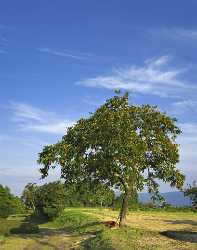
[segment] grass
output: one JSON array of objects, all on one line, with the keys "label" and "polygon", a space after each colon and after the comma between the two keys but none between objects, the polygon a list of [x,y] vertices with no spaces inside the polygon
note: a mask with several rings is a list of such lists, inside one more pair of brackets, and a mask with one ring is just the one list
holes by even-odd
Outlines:
[{"label": "grass", "polygon": [[[129,213],[127,217],[127,224],[128,226],[126,230],[113,230],[104,233],[103,237],[106,238],[108,233],[108,241],[112,241],[113,249],[180,249],[197,249],[197,214],[192,212],[177,212],[155,211],[134,211]],[[116,211],[109,211],[104,209],[95,211],[91,210],[87,211],[89,215],[97,213],[97,217],[101,220],[106,219],[114,219],[118,216]]]},{"label": "grass", "polygon": [[[126,250],[135,249],[154,250],[159,249],[168,250],[188,250],[197,249],[197,214],[192,212],[141,211],[136,211],[130,212],[127,218],[127,227],[111,229],[105,227],[102,222],[106,220],[116,219],[119,212],[106,209],[92,208],[68,208],[62,215],[53,221],[49,222],[42,220],[25,220],[16,216],[11,218],[0,220],[0,250],[44,250],[57,249],[104,250]],[[35,233],[28,233],[24,231],[16,230],[17,229],[23,228],[24,222],[39,226],[39,232]],[[15,227],[15,231],[10,229]]]},{"label": "grass", "polygon": [[5,238],[3,237],[9,235],[10,231],[12,228],[20,226],[21,223],[20,220],[16,219],[18,220],[13,220],[1,219],[0,217],[0,237],[1,237],[0,239]]}]

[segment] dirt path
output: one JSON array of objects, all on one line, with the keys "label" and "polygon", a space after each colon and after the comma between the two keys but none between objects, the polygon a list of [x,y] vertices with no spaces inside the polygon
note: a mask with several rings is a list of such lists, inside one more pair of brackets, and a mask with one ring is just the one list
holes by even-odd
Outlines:
[{"label": "dirt path", "polygon": [[78,236],[74,236],[68,233],[63,230],[54,229],[50,228],[45,228],[41,230],[39,234],[32,235],[24,234],[13,235],[8,237],[1,243],[0,244],[0,250],[72,250],[79,249],[80,246],[82,242],[88,239],[92,235]]}]

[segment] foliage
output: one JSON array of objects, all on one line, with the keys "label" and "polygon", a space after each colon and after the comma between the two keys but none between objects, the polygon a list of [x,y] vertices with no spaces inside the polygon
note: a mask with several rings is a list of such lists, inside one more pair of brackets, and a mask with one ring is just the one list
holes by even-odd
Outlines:
[{"label": "foliage", "polygon": [[[129,196],[128,201],[128,209],[135,210],[139,208],[140,204],[138,200],[138,195],[137,193],[133,193]],[[113,208],[116,209],[120,209],[122,204],[123,199],[123,197],[124,199],[123,194],[119,195],[121,196],[117,196],[113,203]]]},{"label": "foliage", "polygon": [[88,118],[79,120],[76,124],[69,128],[67,132],[58,143],[44,147],[43,151],[39,155],[38,162],[44,166],[40,169],[43,178],[47,176],[50,168],[61,167],[61,177],[64,178],[66,183],[79,183],[84,182],[88,179],[96,180],[110,187],[118,187],[124,194],[122,206],[120,213],[120,225],[124,222],[126,215],[129,196],[147,185],[150,193],[159,197],[157,178],[158,179],[169,182],[171,186],[182,187],[184,180],[184,176],[176,169],[176,165],[179,160],[178,145],[175,140],[181,131],[175,124],[176,120],[159,111],[155,106],[146,105],[140,106],[129,105],[128,94],[121,96],[116,96],[108,100]]},{"label": "foliage", "polygon": [[189,188],[184,191],[184,195],[187,196],[189,196],[190,197],[192,201],[193,209],[195,211],[197,211],[197,187],[195,184],[194,186],[190,186]]},{"label": "foliage", "polygon": [[39,232],[39,228],[38,225],[32,224],[28,222],[24,222],[26,223],[23,223],[18,227],[10,229],[10,233],[15,234],[37,234]]},{"label": "foliage", "polygon": [[24,211],[24,207],[20,199],[12,194],[11,193],[8,187],[3,187],[5,186],[0,185],[0,217],[7,217],[11,214],[23,213]]},{"label": "foliage", "polygon": [[38,214],[43,214],[50,218],[54,218],[55,217],[61,213],[65,207],[66,195],[66,191],[64,185],[59,181],[55,182],[53,182],[45,184],[41,186],[36,186],[38,185],[29,183],[25,188],[23,192],[22,198],[27,207],[31,209]]},{"label": "foliage", "polygon": [[39,186],[34,183],[30,183],[26,185],[23,191],[22,199],[27,208],[32,209],[36,213],[40,213],[46,215],[50,218],[56,217],[62,212],[65,207],[76,206],[111,206],[115,197],[114,191],[105,186],[98,182],[90,183],[92,182],[85,182],[79,185],[69,184],[71,185],[66,185],[59,181],[57,182],[53,182]]},{"label": "foliage", "polygon": [[25,187],[22,193],[21,199],[28,209],[33,209],[31,210],[35,211],[36,205],[36,192],[38,187],[37,187],[35,183],[28,183]]},{"label": "foliage", "polygon": [[76,186],[75,193],[75,194],[77,197],[77,201],[84,206],[110,206],[112,205],[115,198],[115,196],[114,191],[107,186],[102,184],[98,182],[95,182],[87,181]]}]

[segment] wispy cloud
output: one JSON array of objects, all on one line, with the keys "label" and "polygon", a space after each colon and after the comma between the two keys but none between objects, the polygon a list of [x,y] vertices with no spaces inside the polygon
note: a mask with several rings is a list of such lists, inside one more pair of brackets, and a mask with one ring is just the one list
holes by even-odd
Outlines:
[{"label": "wispy cloud", "polygon": [[169,37],[177,38],[188,39],[195,39],[196,41],[197,37],[197,29],[193,29],[177,28],[172,28],[170,29],[164,29],[161,31],[159,32],[162,32],[164,36],[165,35]]},{"label": "wispy cloud", "polygon": [[197,156],[195,148],[196,149],[197,147],[197,123],[183,123],[179,125],[182,130],[182,135],[179,137],[178,142],[180,145],[180,163],[182,167],[185,171],[188,171],[196,169]]},{"label": "wispy cloud", "polygon": [[156,36],[158,36],[164,38],[180,40],[194,41],[197,40],[197,29],[187,29],[183,27],[173,27],[169,28],[151,29],[144,31],[147,35]]},{"label": "wispy cloud", "polygon": [[184,100],[182,100],[172,103],[172,109],[171,113],[176,114],[182,114],[186,112],[190,112],[195,113],[197,112],[197,102],[196,100],[188,99]]},{"label": "wispy cloud", "polygon": [[11,111],[12,109],[13,115],[13,121],[18,124],[18,125],[20,129],[25,131],[42,132],[54,134],[58,134],[63,135],[68,127],[73,125],[73,121],[57,118],[59,117],[55,114],[51,112],[47,112],[43,110],[34,107],[30,105],[24,103],[20,103],[12,102],[10,106]]},{"label": "wispy cloud", "polygon": [[68,52],[69,51],[63,50],[61,51],[52,49],[50,48],[38,48],[37,50],[40,52],[48,54],[53,56],[57,56],[61,57],[70,58],[78,60],[83,60],[88,59],[89,55],[87,54],[83,54],[81,53],[76,55],[76,54]]},{"label": "wispy cloud", "polygon": [[11,137],[7,135],[1,134],[0,135],[0,143],[4,143],[6,141],[10,141],[11,139]]},{"label": "wispy cloud", "polygon": [[183,134],[181,135],[185,138],[183,139],[189,142],[195,141],[197,144],[197,123],[181,123],[180,126],[182,130]]},{"label": "wispy cloud", "polygon": [[183,29],[175,29],[174,32],[175,30],[175,35],[186,38],[193,39],[197,39],[197,29],[193,30]]},{"label": "wispy cloud", "polygon": [[8,52],[6,50],[2,49],[0,49],[0,54],[6,54]]},{"label": "wispy cloud", "polygon": [[51,143],[51,141],[49,140],[43,140],[39,138],[41,137],[29,136],[22,137],[20,136],[12,135],[0,134],[0,143],[1,147],[3,144],[5,148],[8,144],[10,148],[10,144],[15,145],[29,147],[33,149],[39,150],[41,148],[45,145],[47,145]]},{"label": "wispy cloud", "polygon": [[175,97],[180,95],[180,93],[187,92],[192,92],[193,89],[197,90],[193,85],[190,85],[181,80],[181,76],[185,71],[187,69],[174,68],[170,67],[169,64],[171,57],[167,55],[159,58],[155,59],[146,60],[143,66],[140,67],[135,65],[131,65],[130,67],[118,69],[114,70],[111,74],[107,75],[101,75],[94,78],[88,78],[77,83],[82,84],[89,87],[102,87],[108,89],[122,89],[130,91],[135,93],[155,95],[162,97],[166,97],[171,96]]},{"label": "wispy cloud", "polygon": [[83,101],[82,99],[83,103],[84,103],[90,106],[97,107],[103,104],[105,101],[103,98],[94,96],[87,95],[84,99],[83,97]]}]

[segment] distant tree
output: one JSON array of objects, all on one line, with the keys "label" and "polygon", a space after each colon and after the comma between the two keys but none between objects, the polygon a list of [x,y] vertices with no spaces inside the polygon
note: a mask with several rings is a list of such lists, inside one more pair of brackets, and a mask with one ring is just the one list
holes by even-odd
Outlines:
[{"label": "distant tree", "polygon": [[[137,192],[134,192],[129,196],[128,201],[128,209],[135,209],[133,210],[137,209],[140,205],[139,201],[138,200],[138,196]],[[113,207],[117,209],[120,209],[121,208],[124,197],[124,193],[121,193],[120,196],[117,196],[114,201],[113,203]]]},{"label": "distant tree", "polygon": [[25,187],[22,194],[22,199],[27,208],[32,209],[34,213],[41,214],[45,215],[50,218],[56,217],[58,214],[62,212],[65,207],[67,194],[65,188],[64,184],[59,181],[55,181],[57,182],[52,182],[39,186],[34,183],[28,183]]},{"label": "distant tree", "polygon": [[38,188],[35,183],[28,183],[25,187],[22,193],[21,199],[28,209],[32,209],[34,212],[36,208],[36,192]]},{"label": "distant tree", "polygon": [[6,217],[12,214],[15,214],[22,213],[25,211],[24,206],[19,198],[15,196],[12,194],[11,193],[9,188],[5,186],[5,187],[2,185],[0,185],[0,217]]},{"label": "distant tree", "polygon": [[94,182],[88,181],[86,182],[81,184],[77,186],[76,190],[76,194],[78,198],[79,203],[84,205],[85,206],[107,206],[107,207],[111,206],[115,198],[115,196],[114,191],[107,186],[102,184],[99,182]]},{"label": "distant tree", "polygon": [[197,210],[197,190],[196,181],[195,183],[194,181],[193,186],[191,186],[184,191],[184,195],[190,197],[190,198],[192,201],[192,205],[196,212]]},{"label": "distant tree", "polygon": [[115,96],[107,101],[86,119],[81,119],[74,125],[68,129],[62,140],[55,144],[44,147],[43,151],[39,155],[38,162],[43,165],[40,170],[43,178],[47,176],[50,168],[53,168],[59,165],[61,168],[61,177],[64,178],[66,183],[79,183],[84,182],[88,179],[96,180],[110,187],[116,187],[120,189],[123,195],[122,203],[120,211],[120,226],[124,224],[128,207],[128,201],[130,196],[143,188],[146,184],[152,194],[158,195],[158,185],[156,181],[158,179],[168,182],[173,186],[181,188],[184,181],[184,177],[175,167],[179,160],[178,146],[175,140],[181,131],[175,124],[176,120],[159,111],[155,106],[146,105],[140,106],[130,105],[128,101],[128,92],[122,96]]},{"label": "distant tree", "polygon": [[57,182],[51,182],[38,187],[36,191],[36,211],[45,215],[50,218],[53,218],[57,216],[62,212],[65,207],[66,199],[66,193],[64,184],[59,181],[55,181]]}]

